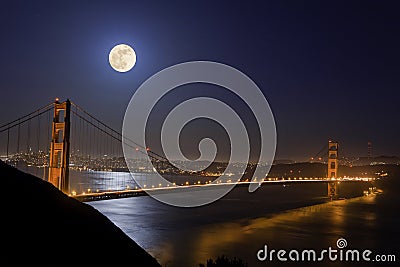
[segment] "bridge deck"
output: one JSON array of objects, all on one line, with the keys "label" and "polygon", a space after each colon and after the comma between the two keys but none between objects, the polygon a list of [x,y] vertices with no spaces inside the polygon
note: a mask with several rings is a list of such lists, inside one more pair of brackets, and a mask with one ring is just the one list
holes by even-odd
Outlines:
[{"label": "bridge deck", "polygon": [[[115,191],[108,191],[96,193],[89,193],[74,195],[69,195],[72,197],[80,201],[85,202],[112,199],[134,197],[140,196],[144,196],[149,195],[145,192],[150,191],[154,191],[158,193],[175,193],[181,190],[195,189],[201,187],[227,186],[231,186],[235,184],[235,183],[220,183],[218,184],[187,185],[181,186],[176,186],[156,188],[142,189],[130,189]],[[302,183],[317,183],[340,182],[370,182],[376,180],[373,178],[354,178],[332,179],[301,179],[296,179],[267,180],[262,182],[238,182],[235,186],[247,186],[252,183],[259,184],[260,187],[264,184],[272,184],[270,185],[279,184]]]}]

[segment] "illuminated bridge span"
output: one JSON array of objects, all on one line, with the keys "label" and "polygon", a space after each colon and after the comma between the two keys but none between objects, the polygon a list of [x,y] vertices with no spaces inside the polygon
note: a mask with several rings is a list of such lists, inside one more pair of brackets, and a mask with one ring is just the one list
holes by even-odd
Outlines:
[{"label": "illuminated bridge span", "polygon": [[[195,190],[200,186],[221,186],[233,184],[228,175],[221,183],[215,183],[212,178],[201,173],[195,174],[187,172],[183,172],[170,163],[166,158],[152,151],[147,147],[143,147],[133,141],[123,137],[120,133],[98,119],[73,102],[68,100],[61,102],[57,100],[26,115],[0,126],[0,145],[3,161],[21,170],[46,180],[67,194],[83,201],[144,195],[145,191],[134,181],[140,179],[146,190],[155,190],[161,193],[176,190]],[[349,181],[369,181],[373,178],[339,178],[337,174],[338,162],[338,143],[329,141],[328,146],[328,162],[327,177],[319,178],[300,177],[296,178],[269,178],[263,177],[255,182],[259,184],[270,183],[292,183],[323,182],[328,184],[328,197],[335,197],[337,193],[337,183]],[[167,174],[172,185],[166,184],[151,184],[148,179],[157,172],[163,174]],[[134,151],[134,155],[129,164],[133,172],[129,173],[122,149],[122,143]],[[248,181],[240,181],[239,185],[248,184]],[[326,150],[326,145],[316,156]],[[151,160],[151,164],[144,158],[148,156]]]}]

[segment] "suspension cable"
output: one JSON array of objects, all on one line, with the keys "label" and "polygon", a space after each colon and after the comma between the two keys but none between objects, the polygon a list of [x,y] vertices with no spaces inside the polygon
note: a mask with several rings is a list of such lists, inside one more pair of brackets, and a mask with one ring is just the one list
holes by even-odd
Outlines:
[{"label": "suspension cable", "polygon": [[[135,149],[136,147],[123,141],[121,137],[122,137],[122,135],[113,129],[94,118],[92,116],[91,118],[95,120],[97,122],[101,124],[105,127],[118,135],[118,137],[115,136],[105,130],[100,128],[92,122],[82,116],[74,111],[75,110],[71,110],[71,112],[84,121],[97,129],[102,132],[113,138],[118,141],[130,147],[131,148]],[[151,158],[155,160],[160,160],[160,159],[154,156],[144,152],[145,151],[137,150],[141,153],[145,155],[147,155]],[[161,158],[162,159],[167,160],[166,158],[161,156],[156,153],[153,152],[151,153]],[[136,143],[132,141],[132,143],[136,144]],[[129,140],[128,138],[125,139]],[[137,146],[141,147],[140,145]],[[143,146],[142,149],[144,149]]]},{"label": "suspension cable", "polygon": [[316,158],[323,152],[327,149],[328,145],[325,144],[322,148],[314,157],[315,158]]},{"label": "suspension cable", "polygon": [[[19,118],[5,124],[1,126],[0,127],[1,128],[3,128],[11,124],[15,124],[13,123],[18,122],[22,120],[27,117],[29,117],[34,114],[37,113],[38,113],[42,110],[47,108],[53,105],[53,103],[51,103],[38,109],[30,113]],[[34,116],[35,117],[38,115]]]},{"label": "suspension cable", "polygon": [[[0,128],[4,128],[0,130],[0,133],[7,131],[7,130],[20,125],[25,122],[29,121],[30,120],[47,112],[53,108],[51,107],[41,112],[36,114],[35,116],[26,118],[26,116],[23,117],[27,119],[22,120],[21,118],[14,121],[6,124],[1,127]],[[9,125],[13,123],[14,123],[13,125],[9,126]],[[9,127],[5,128],[3,127],[7,126]]]},{"label": "suspension cable", "polygon": [[[122,137],[122,135],[122,134],[112,128],[99,120],[95,117],[73,102],[71,100],[71,104],[78,108],[79,110],[106,128],[118,135]],[[143,149],[147,149],[127,137],[123,137],[125,139],[131,142],[137,146],[142,148]],[[152,151],[150,151],[150,153],[155,155],[161,159],[164,160],[169,160],[163,156],[156,153]],[[155,156],[152,156],[152,158],[157,159]],[[128,144],[126,143],[124,142],[124,144]],[[77,114],[76,112],[75,114]],[[121,141],[122,143],[122,140]]]}]

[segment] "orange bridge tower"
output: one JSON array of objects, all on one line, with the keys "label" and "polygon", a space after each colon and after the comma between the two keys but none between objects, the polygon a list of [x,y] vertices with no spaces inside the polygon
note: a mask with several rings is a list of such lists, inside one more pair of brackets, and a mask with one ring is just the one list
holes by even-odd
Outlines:
[{"label": "orange bridge tower", "polygon": [[328,144],[328,174],[327,176],[328,180],[331,179],[335,181],[328,181],[328,197],[332,198],[337,196],[337,183],[336,179],[338,178],[338,142],[329,141]]},{"label": "orange bridge tower", "polygon": [[54,116],[52,124],[52,137],[50,149],[50,155],[49,170],[48,181],[65,193],[69,193],[69,168],[70,126],[70,111],[71,103],[68,99],[64,102],[60,103],[57,98],[54,104]]}]

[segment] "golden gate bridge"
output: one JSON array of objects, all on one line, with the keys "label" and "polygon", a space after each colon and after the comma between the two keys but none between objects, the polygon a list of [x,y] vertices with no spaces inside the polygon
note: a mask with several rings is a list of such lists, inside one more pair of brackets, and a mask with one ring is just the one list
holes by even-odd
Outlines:
[{"label": "golden gate bridge", "polygon": [[[69,100],[61,102],[57,100],[3,125],[0,128],[0,149],[2,160],[11,165],[51,183],[65,193],[83,201],[144,195],[146,190],[164,191],[179,190],[201,186],[222,186],[234,183],[243,184],[252,183],[247,180],[231,181],[228,177],[217,184],[213,182],[213,178],[199,173],[183,172],[170,163],[168,159],[147,147],[143,147],[134,141],[123,137],[121,133],[104,123],[75,103]],[[316,156],[320,156],[323,151],[328,150],[327,171],[327,177],[267,178],[267,174],[257,180],[251,181],[259,184],[268,183],[274,184],[288,183],[323,182],[328,184],[327,196],[332,198],[337,195],[337,182],[354,181],[370,181],[374,178],[344,178],[338,177],[338,143],[329,141],[328,145],[323,147]],[[167,176],[172,185],[155,184],[147,183],[148,178],[157,172]],[[128,159],[131,169],[129,173],[126,161],[123,155],[122,144],[135,151],[133,158]],[[141,179],[145,188],[140,188],[134,180]],[[151,165],[143,158],[148,156],[151,160]]]}]

